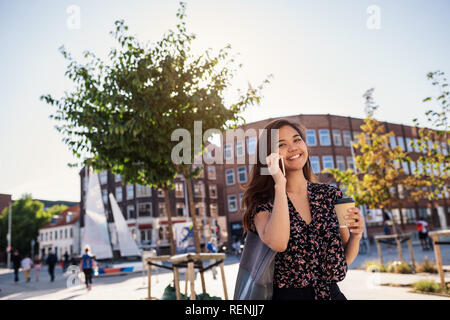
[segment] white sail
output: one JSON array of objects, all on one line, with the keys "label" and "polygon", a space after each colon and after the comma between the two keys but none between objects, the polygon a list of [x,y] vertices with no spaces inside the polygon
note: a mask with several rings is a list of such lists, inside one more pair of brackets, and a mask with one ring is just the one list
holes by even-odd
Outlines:
[{"label": "white sail", "polygon": [[86,246],[90,246],[90,253],[95,255],[96,259],[108,259],[113,257],[108,229],[107,220],[105,213],[98,176],[96,173],[90,175],[89,180],[89,185],[86,200],[84,220],[84,233],[82,239],[82,245],[81,249],[83,254]]},{"label": "white sail", "polygon": [[120,209],[112,193],[110,193],[109,196],[113,215],[117,232],[117,238],[119,246],[121,256],[141,256],[141,253],[128,228],[128,226]]}]

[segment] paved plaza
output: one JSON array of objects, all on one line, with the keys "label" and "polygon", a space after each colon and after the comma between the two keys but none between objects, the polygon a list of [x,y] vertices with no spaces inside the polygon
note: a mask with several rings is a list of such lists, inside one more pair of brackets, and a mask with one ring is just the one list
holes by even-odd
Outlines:
[{"label": "paved plaza", "polygon": [[[87,291],[83,284],[67,288],[67,279],[63,274],[61,268],[57,267],[56,272],[56,280],[52,283],[45,267],[41,271],[39,282],[35,281],[33,271],[31,282],[27,283],[21,271],[19,283],[14,283],[12,270],[0,269],[0,300],[144,300],[147,296],[147,278],[141,271],[123,275],[95,277],[92,291]],[[371,247],[368,254],[360,254],[351,267],[345,280],[339,283],[341,290],[349,300],[450,300],[450,298],[433,295],[412,293],[411,288],[386,286],[385,284],[407,285],[423,279],[428,279],[439,282],[439,275],[420,273],[410,275],[379,273],[370,273],[358,268],[362,267],[366,260],[376,260],[377,256],[376,248]],[[158,268],[153,271],[152,284],[152,296],[160,299],[167,285],[171,284],[173,280],[173,274],[168,270]],[[225,262],[225,273],[228,293],[230,300],[233,296],[234,287],[240,259],[236,256],[228,256]],[[208,270],[205,274],[207,292],[212,296],[224,297],[220,272],[217,279],[213,279],[212,272]],[[416,262],[421,262],[425,256],[434,261],[434,251],[422,251],[421,246],[414,246]],[[450,248],[441,247],[444,264],[450,265]],[[390,251],[386,249],[384,262],[397,259],[395,251]],[[197,273],[195,287],[196,293],[201,293],[201,281]],[[180,283],[181,291],[185,293],[185,284],[183,274]],[[405,246],[404,259],[408,261],[409,255]],[[450,283],[450,274],[446,273],[446,281]]]}]

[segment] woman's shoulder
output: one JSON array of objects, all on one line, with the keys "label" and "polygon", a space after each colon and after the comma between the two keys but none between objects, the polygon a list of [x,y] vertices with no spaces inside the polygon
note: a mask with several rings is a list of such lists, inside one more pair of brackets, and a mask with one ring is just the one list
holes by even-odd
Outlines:
[{"label": "woman's shoulder", "polygon": [[262,211],[266,211],[271,212],[273,207],[273,200],[269,199],[264,199],[258,201],[254,211],[254,213],[257,213]]}]

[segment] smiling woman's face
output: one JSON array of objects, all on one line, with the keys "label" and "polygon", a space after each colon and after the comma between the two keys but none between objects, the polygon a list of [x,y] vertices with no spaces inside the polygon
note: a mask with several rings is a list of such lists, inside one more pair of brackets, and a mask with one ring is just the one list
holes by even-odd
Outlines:
[{"label": "smiling woman's face", "polygon": [[307,147],[300,135],[293,127],[287,125],[279,128],[278,144],[279,152],[280,156],[283,156],[285,165],[286,171],[291,170],[298,170],[302,169],[306,162],[308,158],[308,154]]}]

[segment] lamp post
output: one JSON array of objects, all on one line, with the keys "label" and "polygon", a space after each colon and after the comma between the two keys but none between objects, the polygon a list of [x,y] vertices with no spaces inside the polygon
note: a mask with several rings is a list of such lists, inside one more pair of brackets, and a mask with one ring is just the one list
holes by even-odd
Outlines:
[{"label": "lamp post", "polygon": [[11,263],[11,235],[12,213],[12,204],[10,204],[9,209],[8,226],[7,243],[8,241],[7,256],[7,268],[9,268]]}]

